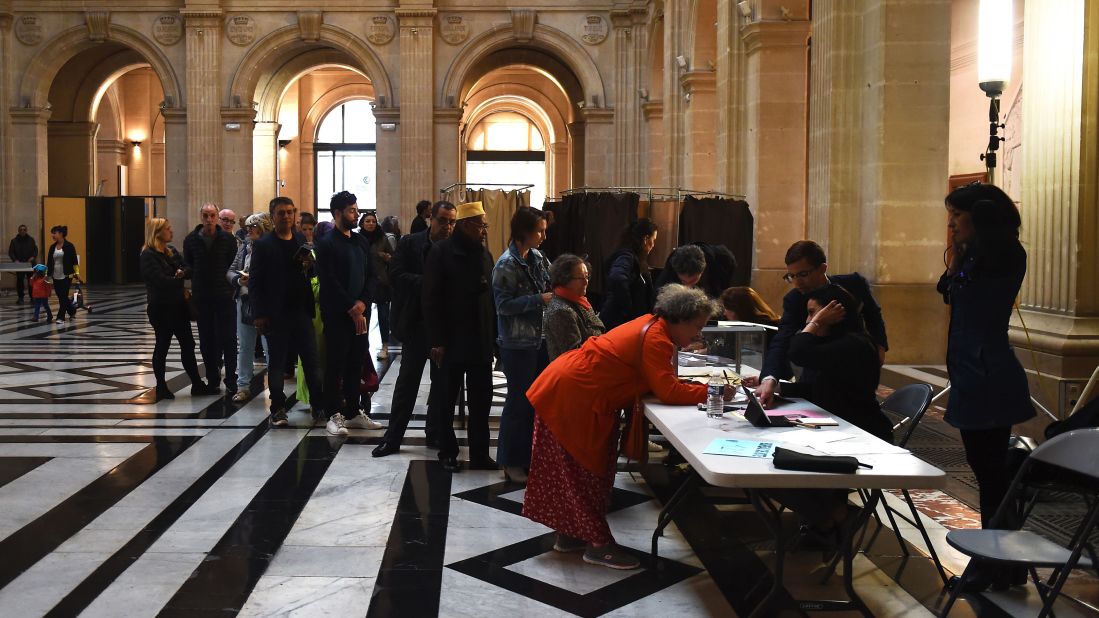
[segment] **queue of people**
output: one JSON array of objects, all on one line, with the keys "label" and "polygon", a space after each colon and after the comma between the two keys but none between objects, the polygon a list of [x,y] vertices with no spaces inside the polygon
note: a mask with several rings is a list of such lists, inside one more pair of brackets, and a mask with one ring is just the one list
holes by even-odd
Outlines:
[{"label": "queue of people", "polygon": [[[592,266],[578,255],[562,254],[551,263],[539,249],[548,225],[540,209],[518,208],[511,221],[509,248],[500,256],[491,256],[484,246],[489,224],[481,203],[418,205],[412,233],[402,236],[394,220],[379,221],[375,213],[359,213],[355,196],[343,191],[331,197],[332,225],[298,220],[296,206],[287,198],[274,198],[267,213],[248,216],[241,239],[217,225],[236,219],[233,213],[204,204],[201,224],[186,237],[182,256],[171,247],[172,226],[164,219],[150,219],[141,259],[156,340],[157,399],[172,396],[163,379],[166,348],[175,336],[196,394],[217,392],[220,374],[237,401],[247,400],[257,336],[264,344],[270,367],[283,367],[289,350],[302,360],[314,415],[336,436],[352,428],[381,428],[359,404],[358,385],[364,362],[370,362],[366,333],[372,306],[378,306],[384,358],[391,337],[402,342],[402,361],[390,404],[390,423],[372,456],[383,457],[401,450],[426,363],[432,377],[425,434],[445,470],[463,470],[452,420],[460,389],[466,389],[469,469],[500,469],[508,481],[527,485],[523,514],[556,530],[556,551],[582,552],[584,561],[620,569],[637,568],[637,558],[616,545],[605,519],[617,454],[618,412],[649,391],[668,404],[696,404],[706,399],[705,386],[680,383],[671,367],[675,350],[697,344],[702,327],[713,318],[746,321],[778,328],[768,342],[760,378],[746,380],[766,406],[779,394],[803,397],[885,441],[892,441],[892,427],[878,406],[875,394],[889,345],[881,309],[863,275],[830,273],[824,248],[809,239],[796,242],[787,250],[785,281],[791,285],[779,315],[751,288],[730,285],[732,269],[723,249],[695,243],[674,250],[660,277],[653,278],[648,261],[658,229],[643,218],[624,227],[620,249],[605,264],[608,286],[599,311],[586,296]],[[951,311],[947,365],[953,385],[946,420],[961,430],[968,459],[977,475],[985,524],[1007,489],[1006,444],[1011,425],[1034,416],[1022,370],[1007,341],[1007,320],[1026,267],[1026,255],[1018,241],[1019,214],[1009,197],[991,184],[957,189],[946,198],[954,251],[938,286]],[[843,523],[847,494],[841,491],[808,501],[791,496],[791,509],[813,511],[806,519],[825,530]],[[488,417],[496,358],[508,383],[495,460],[490,452]],[[75,274],[62,229],[56,229],[50,255],[54,268],[41,274],[55,286]],[[281,371],[268,371],[272,425],[288,425]],[[207,383],[200,382],[188,320],[189,310],[196,310]],[[231,338],[224,335],[224,315],[231,304],[235,320]],[[313,318],[316,310],[324,352],[320,360]],[[191,279],[194,298],[187,300],[183,280]],[[974,370],[995,360],[995,372]]]}]

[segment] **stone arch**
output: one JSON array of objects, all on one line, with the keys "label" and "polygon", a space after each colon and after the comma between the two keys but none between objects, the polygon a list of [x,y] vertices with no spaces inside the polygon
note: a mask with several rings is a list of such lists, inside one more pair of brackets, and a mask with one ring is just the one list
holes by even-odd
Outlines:
[{"label": "stone arch", "polygon": [[567,135],[567,122],[565,117],[553,102],[542,93],[530,87],[511,84],[498,84],[478,91],[471,100],[472,109],[468,109],[463,120],[463,141],[468,127],[473,127],[486,116],[497,111],[501,111],[509,105],[519,108],[538,125],[545,130],[543,136],[547,150],[558,140],[565,139]]},{"label": "stone arch", "polygon": [[547,112],[538,104],[523,96],[509,95],[504,95],[489,98],[470,111],[467,127],[474,127],[482,120],[496,113],[503,112],[513,112],[524,116],[539,130],[545,149],[549,148],[555,137],[555,131],[552,120]]},{"label": "stone arch", "polygon": [[531,49],[544,53],[561,63],[569,70],[578,82],[583,100],[594,107],[603,107],[607,105],[606,92],[602,77],[592,58],[579,42],[557,29],[540,24],[535,26],[533,39],[521,44],[514,37],[514,30],[510,24],[496,26],[472,39],[453,60],[448,69],[444,81],[439,107],[452,108],[460,105],[462,95],[479,63],[494,52],[510,48]]},{"label": "stone arch", "polygon": [[148,67],[148,63],[143,62],[134,57],[136,53],[131,50],[124,53],[126,57],[118,58],[121,62],[101,63],[80,86],[73,103],[73,120],[83,120],[77,116],[77,110],[86,110],[87,120],[94,121],[99,103],[112,84],[125,74],[136,69]]},{"label": "stone arch", "polygon": [[[368,77],[374,85],[377,96],[386,96],[389,102],[393,101],[392,85],[380,59],[363,41],[346,30],[323,23],[317,43],[302,40],[299,26],[291,25],[276,30],[257,42],[239,62],[234,72],[225,100],[225,106],[233,106],[235,97],[240,96],[242,106],[256,100],[261,104],[256,121],[275,121],[278,101],[290,80],[278,86],[290,71],[282,71],[283,67],[294,62],[296,57],[306,53],[316,52],[314,63],[346,65]],[[305,70],[296,70],[295,74],[299,75]]]},{"label": "stone arch", "polygon": [[323,118],[332,110],[342,104],[352,100],[375,100],[375,91],[371,84],[352,83],[338,86],[329,90],[319,97],[299,121],[299,135],[303,141],[313,142],[316,138],[316,133]]},{"label": "stone arch", "polygon": [[[57,74],[68,61],[78,54],[102,43],[90,40],[86,25],[80,25],[61,32],[43,46],[42,51],[37,54],[23,73],[18,90],[17,107],[42,107],[47,103],[50,87]],[[167,108],[185,108],[182,86],[171,63],[161,49],[146,37],[134,29],[112,23],[107,32],[106,41],[116,43],[134,50],[150,65],[160,81],[165,93]]]}]

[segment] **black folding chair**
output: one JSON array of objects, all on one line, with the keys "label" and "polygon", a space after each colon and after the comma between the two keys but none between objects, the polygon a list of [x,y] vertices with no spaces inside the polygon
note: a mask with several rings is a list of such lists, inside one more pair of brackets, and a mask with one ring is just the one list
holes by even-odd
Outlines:
[{"label": "black folding chair", "polygon": [[[1039,483],[1045,483],[1050,468],[1086,481],[1090,492],[1089,509],[1066,547],[1029,531],[993,529],[955,530],[948,532],[946,539],[951,546],[971,558],[969,564],[952,590],[940,616],[947,616],[958,596],[977,569],[991,565],[1026,567],[1043,603],[1037,618],[1043,618],[1052,614],[1052,608],[1071,571],[1077,568],[1092,569],[1099,563],[1094,546],[1088,540],[1099,523],[1099,457],[1099,428],[1076,430],[1054,437],[1034,450],[1024,462],[992,520],[992,526],[1013,519],[1017,512],[1017,504],[1032,479],[1036,477]],[[1052,568],[1046,582],[1039,578],[1036,568]]]}]

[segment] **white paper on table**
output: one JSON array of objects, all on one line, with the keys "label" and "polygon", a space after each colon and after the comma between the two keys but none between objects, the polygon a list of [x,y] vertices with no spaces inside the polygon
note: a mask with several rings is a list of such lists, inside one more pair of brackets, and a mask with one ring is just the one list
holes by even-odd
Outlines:
[{"label": "white paper on table", "polygon": [[910,452],[906,449],[895,446],[875,438],[863,438],[859,437],[818,444],[811,445],[814,449],[830,455],[849,455],[853,456],[877,454],[906,454]]}]

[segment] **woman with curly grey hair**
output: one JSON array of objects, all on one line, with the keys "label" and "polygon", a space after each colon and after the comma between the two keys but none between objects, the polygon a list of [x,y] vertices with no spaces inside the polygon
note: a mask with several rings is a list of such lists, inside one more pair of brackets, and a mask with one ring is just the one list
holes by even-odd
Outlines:
[{"label": "woman with curly grey hair", "polygon": [[706,385],[680,383],[671,362],[677,348],[691,343],[714,312],[714,304],[704,292],[671,283],[658,294],[654,314],[642,315],[599,337],[591,337],[579,348],[564,353],[551,363],[526,393],[536,412],[531,463],[523,510],[524,516],[553,528],[557,533],[554,549],[561,552],[583,552],[583,561],[616,569],[634,569],[641,565],[635,556],[616,545],[606,520],[609,498],[615,474],[618,410],[631,407],[636,398],[653,392],[662,402],[677,405],[692,405],[706,400]]},{"label": "woman with curly grey hair", "polygon": [[552,264],[549,272],[553,295],[546,309],[544,320],[544,330],[549,358],[551,361],[566,352],[578,348],[590,337],[603,334],[606,329],[586,297],[590,274],[588,265],[582,258],[571,254],[561,254]]}]

